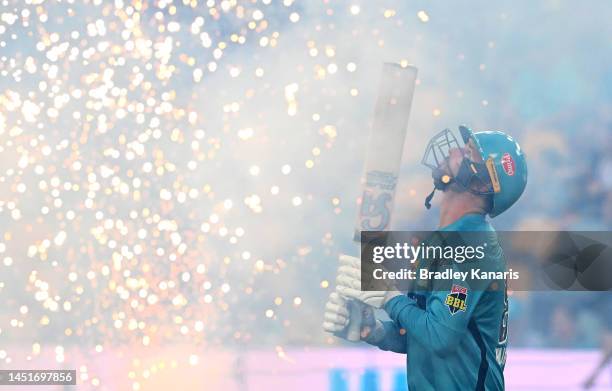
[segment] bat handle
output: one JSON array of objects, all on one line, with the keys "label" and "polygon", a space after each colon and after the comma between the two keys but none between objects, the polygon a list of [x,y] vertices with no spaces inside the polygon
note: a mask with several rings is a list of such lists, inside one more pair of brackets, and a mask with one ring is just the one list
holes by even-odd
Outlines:
[{"label": "bat handle", "polygon": [[350,315],[347,333],[347,340],[355,342],[360,341],[361,337],[362,310],[362,304],[356,300],[350,300],[349,303],[349,315]]}]

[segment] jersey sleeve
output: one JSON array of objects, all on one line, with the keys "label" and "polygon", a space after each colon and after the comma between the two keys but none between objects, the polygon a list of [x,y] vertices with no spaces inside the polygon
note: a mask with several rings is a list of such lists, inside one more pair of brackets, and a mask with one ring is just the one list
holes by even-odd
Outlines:
[{"label": "jersey sleeve", "polygon": [[475,309],[484,294],[483,290],[470,290],[466,283],[454,280],[450,287],[445,290],[433,290],[428,298],[425,309],[419,308],[416,301],[406,296],[397,296],[384,305],[384,309],[399,328],[405,329],[408,334],[426,348],[439,355],[449,354],[458,346],[463,336],[468,330],[468,325]]},{"label": "jersey sleeve", "polygon": [[375,342],[366,340],[366,342],[381,349],[381,350],[390,351],[397,353],[406,354],[407,352],[407,342],[406,331],[397,326],[397,324],[392,321],[382,321],[382,325],[384,332],[383,338]]}]

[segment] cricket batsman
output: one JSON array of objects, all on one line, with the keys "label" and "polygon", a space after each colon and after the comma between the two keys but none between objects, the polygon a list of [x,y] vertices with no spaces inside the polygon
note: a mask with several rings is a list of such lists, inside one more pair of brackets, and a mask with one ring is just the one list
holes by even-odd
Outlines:
[{"label": "cricket batsman", "polygon": [[[325,309],[323,330],[343,337],[350,320],[347,298],[364,303],[361,320],[361,340],[385,350],[406,354],[409,391],[432,390],[504,390],[503,372],[506,356],[508,317],[507,284],[505,280],[480,281],[479,289],[472,288],[469,282],[455,281],[444,291],[436,288],[435,283],[418,281],[412,291],[403,294],[390,286],[386,291],[361,291],[360,259],[342,254],[338,272],[336,292],[331,293]],[[506,270],[505,260],[494,230],[487,217],[494,218],[508,209],[519,199],[527,184],[527,169],[525,157],[518,143],[507,134],[497,131],[473,132],[465,126],[459,126],[462,144],[448,128],[430,139],[422,162],[432,170],[434,189],[424,203],[429,210],[435,190],[442,191],[438,231],[473,232],[487,243],[483,261],[489,270],[502,272]],[[390,321],[376,318],[374,309],[383,309]]]}]

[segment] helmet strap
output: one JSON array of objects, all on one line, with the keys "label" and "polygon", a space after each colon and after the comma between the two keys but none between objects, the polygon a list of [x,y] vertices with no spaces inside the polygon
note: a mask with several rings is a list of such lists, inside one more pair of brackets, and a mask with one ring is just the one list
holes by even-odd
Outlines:
[{"label": "helmet strap", "polygon": [[428,209],[428,211],[431,207],[431,201],[433,198],[436,190],[435,186],[434,188],[428,196],[426,197],[424,205],[425,205],[426,209]]},{"label": "helmet strap", "polygon": [[426,197],[425,202],[425,207],[429,210],[431,207],[431,201],[433,198],[436,190],[440,190],[443,191],[453,182],[453,178],[442,170],[440,169],[435,169],[432,171],[432,175],[434,182],[434,188],[430,194]]}]

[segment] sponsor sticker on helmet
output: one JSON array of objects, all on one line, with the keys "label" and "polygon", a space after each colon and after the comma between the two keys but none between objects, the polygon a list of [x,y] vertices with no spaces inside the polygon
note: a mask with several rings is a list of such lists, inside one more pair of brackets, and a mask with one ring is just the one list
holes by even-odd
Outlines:
[{"label": "sponsor sticker on helmet", "polygon": [[501,187],[498,176],[497,171],[495,167],[494,161],[492,157],[489,157],[486,162],[486,165],[493,188],[494,193],[498,193],[501,191]]},{"label": "sponsor sticker on helmet", "polygon": [[515,163],[512,157],[509,153],[506,152],[502,157],[501,161],[503,169],[507,175],[512,176],[515,174]]}]

